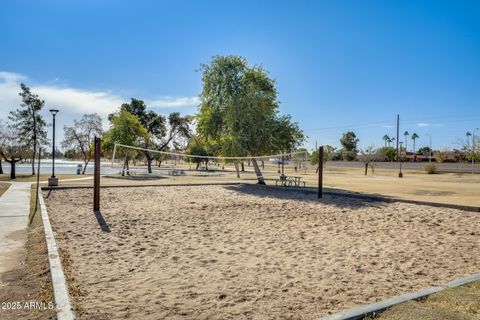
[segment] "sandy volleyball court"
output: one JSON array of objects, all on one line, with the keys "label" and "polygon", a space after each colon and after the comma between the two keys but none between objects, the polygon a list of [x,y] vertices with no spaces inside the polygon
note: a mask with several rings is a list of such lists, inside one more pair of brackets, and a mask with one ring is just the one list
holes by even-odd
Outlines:
[{"label": "sandy volleyball court", "polygon": [[180,186],[173,187],[111,188],[102,190],[102,214],[111,229],[110,233],[103,233],[91,209],[92,189],[56,190],[45,196],[59,246],[67,258],[69,275],[80,319],[310,319],[358,305],[444,283],[452,279],[480,272],[480,217],[478,213],[397,203],[381,203],[341,197],[327,197],[320,202],[311,194],[266,189],[255,186]]}]

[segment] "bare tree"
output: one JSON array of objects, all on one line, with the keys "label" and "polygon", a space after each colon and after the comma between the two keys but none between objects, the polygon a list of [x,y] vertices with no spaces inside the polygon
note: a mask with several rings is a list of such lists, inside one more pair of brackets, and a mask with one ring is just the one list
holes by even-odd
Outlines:
[{"label": "bare tree", "polygon": [[19,130],[12,126],[8,126],[2,133],[3,140],[2,145],[0,149],[0,156],[4,158],[6,162],[10,163],[11,168],[10,172],[10,176],[11,180],[16,179],[16,163],[22,160],[27,154],[27,145],[23,144],[19,137]]},{"label": "bare tree", "polygon": [[[6,137],[5,138],[6,129],[7,129],[5,124],[4,124],[2,120],[0,120],[0,150],[2,150],[2,148],[4,145]],[[4,174],[3,169],[2,162],[3,158],[0,154],[0,174]]]},{"label": "bare tree", "polygon": [[376,161],[377,161],[379,157],[377,151],[374,147],[375,146],[370,146],[360,151],[360,157],[359,155],[360,160],[364,163],[365,167],[365,175],[369,174],[368,173],[368,166],[373,164],[372,163]]},{"label": "bare tree", "polygon": [[82,174],[85,174],[86,169],[93,156],[93,141],[95,136],[101,136],[103,131],[101,117],[95,113],[93,114],[86,114],[78,121],[74,119],[74,125],[70,127],[66,126],[64,128],[64,139],[62,143],[62,147],[73,150],[81,156],[84,163]]}]

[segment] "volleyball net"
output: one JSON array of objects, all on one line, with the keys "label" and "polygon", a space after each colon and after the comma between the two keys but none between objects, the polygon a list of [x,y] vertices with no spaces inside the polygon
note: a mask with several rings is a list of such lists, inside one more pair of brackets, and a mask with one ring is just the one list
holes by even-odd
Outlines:
[{"label": "volleyball net", "polygon": [[305,172],[310,165],[308,153],[304,150],[270,155],[252,156],[215,156],[209,155],[201,151],[196,154],[190,154],[178,151],[167,151],[120,144],[115,144],[113,150],[111,161],[111,168],[118,169],[118,173],[130,175],[141,174],[193,175],[206,175],[206,176],[227,174],[230,172],[255,173],[255,161],[263,176],[285,174],[285,172]]}]

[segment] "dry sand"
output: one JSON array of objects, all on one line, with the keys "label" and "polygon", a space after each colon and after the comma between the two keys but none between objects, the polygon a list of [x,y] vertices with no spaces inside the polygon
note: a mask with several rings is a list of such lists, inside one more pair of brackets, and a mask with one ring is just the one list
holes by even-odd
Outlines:
[{"label": "dry sand", "polygon": [[478,213],[400,203],[383,203],[340,197],[329,196],[318,202],[314,195],[290,191],[280,191],[244,185],[240,186],[211,186],[116,188],[102,189],[102,214],[111,229],[110,233],[102,232],[91,209],[92,189],[59,190],[51,192],[46,201],[60,247],[67,259],[69,275],[80,319],[313,319],[336,311],[441,284],[456,278],[480,272],[480,217]]}]

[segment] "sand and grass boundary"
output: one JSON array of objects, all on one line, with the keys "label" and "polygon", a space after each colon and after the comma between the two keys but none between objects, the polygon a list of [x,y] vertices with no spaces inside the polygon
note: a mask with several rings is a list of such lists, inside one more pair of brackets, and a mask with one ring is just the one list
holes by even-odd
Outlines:
[{"label": "sand and grass boundary", "polygon": [[476,281],[480,281],[480,273],[451,281],[444,285],[430,288],[417,292],[394,297],[381,301],[357,307],[328,316],[319,318],[316,320],[359,320],[367,317],[376,316],[388,309],[396,305],[410,301],[423,299],[435,293],[465,285]]},{"label": "sand and grass boundary", "polygon": [[57,320],[72,320],[76,318],[72,307],[64,272],[62,266],[60,257],[49,218],[47,209],[41,191],[39,191],[39,200],[42,219],[48,251],[48,255],[51,277],[54,296],[57,312]]}]

